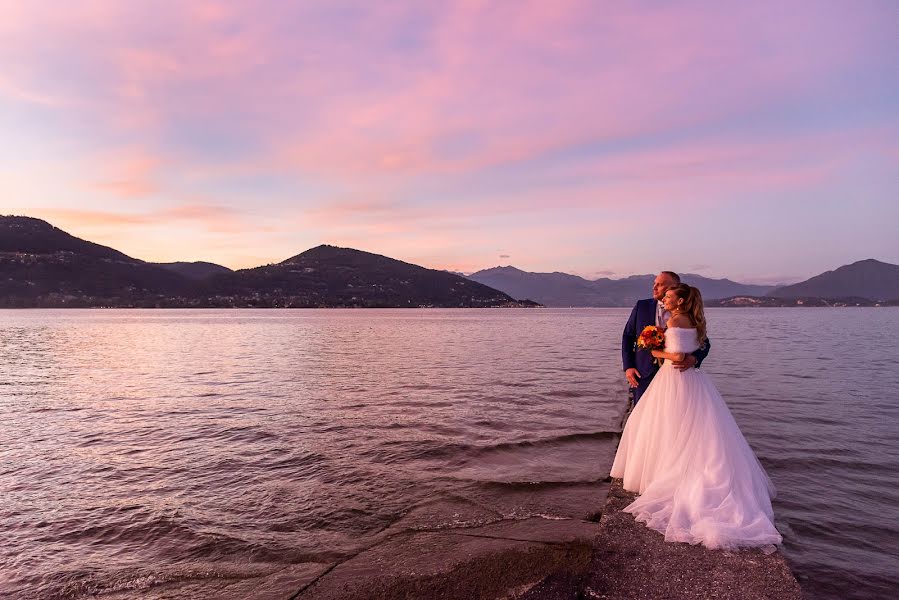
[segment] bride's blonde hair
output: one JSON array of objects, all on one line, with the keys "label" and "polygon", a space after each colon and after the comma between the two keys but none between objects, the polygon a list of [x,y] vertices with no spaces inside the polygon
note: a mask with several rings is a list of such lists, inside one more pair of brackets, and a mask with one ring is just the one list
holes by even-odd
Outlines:
[{"label": "bride's blonde hair", "polygon": [[697,336],[702,346],[704,346],[707,339],[707,324],[704,312],[703,300],[700,292],[698,288],[682,283],[670,289],[677,297],[683,299],[684,303],[681,305],[683,312],[690,320],[697,330]]}]

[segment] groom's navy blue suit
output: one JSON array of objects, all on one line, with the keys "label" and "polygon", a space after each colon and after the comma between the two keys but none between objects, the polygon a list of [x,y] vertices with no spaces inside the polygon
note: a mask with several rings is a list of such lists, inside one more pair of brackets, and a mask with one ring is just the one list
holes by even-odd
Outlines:
[{"label": "groom's navy blue suit", "polygon": [[[636,368],[640,375],[638,382],[638,387],[634,389],[634,404],[636,404],[649,385],[659,368],[649,350],[636,348],[636,339],[646,326],[656,325],[656,315],[658,302],[653,298],[638,301],[633,309],[624,329],[622,341],[622,351],[623,369]],[[704,346],[692,354],[697,360],[695,367],[699,367],[703,359],[708,355],[710,348],[710,343],[707,339]],[[663,328],[666,323],[661,323]]]}]

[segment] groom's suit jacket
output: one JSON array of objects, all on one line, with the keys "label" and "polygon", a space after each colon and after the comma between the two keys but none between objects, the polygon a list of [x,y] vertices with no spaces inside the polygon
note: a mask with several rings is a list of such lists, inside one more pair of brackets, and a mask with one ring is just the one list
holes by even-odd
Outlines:
[{"label": "groom's suit jacket", "polygon": [[[622,340],[622,358],[624,371],[630,368],[636,368],[641,375],[638,387],[634,389],[634,400],[635,404],[646,390],[659,368],[655,362],[649,350],[636,348],[636,339],[646,326],[656,325],[657,301],[653,298],[638,301],[633,309],[624,329]],[[711,346],[710,341],[706,340],[705,345],[693,353],[697,360],[696,367],[697,369],[708,354]],[[664,322],[660,326],[665,327]]]}]

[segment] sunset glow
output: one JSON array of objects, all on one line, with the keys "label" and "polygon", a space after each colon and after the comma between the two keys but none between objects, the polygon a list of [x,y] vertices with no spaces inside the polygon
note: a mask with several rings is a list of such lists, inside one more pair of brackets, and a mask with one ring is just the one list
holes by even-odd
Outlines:
[{"label": "sunset glow", "polygon": [[503,263],[532,271],[565,271],[591,278],[653,272],[665,268],[757,282],[795,281],[864,257],[899,263],[895,231],[899,213],[899,4],[892,1],[619,3],[615,2],[125,2],[95,0],[78,3],[0,1],[0,213],[43,218],[70,233],[150,261],[205,260],[239,268],[280,261],[321,243],[352,247],[427,266],[469,272]]}]

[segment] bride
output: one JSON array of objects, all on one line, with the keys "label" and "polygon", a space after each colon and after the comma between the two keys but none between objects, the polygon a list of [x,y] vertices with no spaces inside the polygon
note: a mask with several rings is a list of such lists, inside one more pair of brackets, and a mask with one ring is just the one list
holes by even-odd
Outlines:
[{"label": "bride", "polygon": [[663,300],[664,308],[672,314],[665,335],[665,350],[652,350],[653,357],[666,360],[628,419],[611,471],[611,476],[623,479],[623,487],[641,495],[625,509],[649,527],[664,534],[666,541],[700,543],[709,548],[730,548],[779,544],[782,538],[774,526],[771,499],[776,494],[773,485],[739,429],[729,410],[709,377],[698,369],[677,370],[670,363],[700,348],[700,340],[706,340],[706,324],[700,291],[693,287],[681,284],[667,291]]}]

